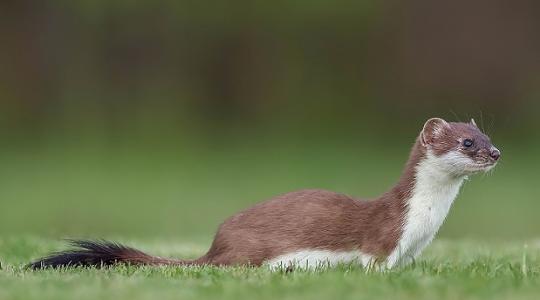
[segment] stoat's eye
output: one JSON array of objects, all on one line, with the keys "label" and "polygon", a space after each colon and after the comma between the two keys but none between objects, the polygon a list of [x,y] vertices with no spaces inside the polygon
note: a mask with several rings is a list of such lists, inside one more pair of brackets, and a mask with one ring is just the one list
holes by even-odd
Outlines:
[{"label": "stoat's eye", "polygon": [[467,148],[471,147],[474,143],[471,139],[465,139],[463,142],[463,146]]}]

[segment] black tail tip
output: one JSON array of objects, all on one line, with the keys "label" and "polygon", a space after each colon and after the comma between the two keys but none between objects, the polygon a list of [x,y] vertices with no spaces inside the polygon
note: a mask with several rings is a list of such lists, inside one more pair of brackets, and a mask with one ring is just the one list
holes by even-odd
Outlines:
[{"label": "black tail tip", "polygon": [[74,248],[66,251],[58,252],[37,260],[26,265],[25,268],[35,270],[49,268],[76,267],[100,267],[107,266],[126,261],[126,256],[145,257],[146,254],[134,249],[112,242],[105,241],[79,240],[68,240],[69,244]]}]

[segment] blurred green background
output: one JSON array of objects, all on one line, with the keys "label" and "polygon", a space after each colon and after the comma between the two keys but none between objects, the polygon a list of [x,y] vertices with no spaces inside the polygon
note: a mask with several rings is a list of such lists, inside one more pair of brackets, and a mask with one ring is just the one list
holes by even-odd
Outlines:
[{"label": "blurred green background", "polygon": [[437,116],[452,120],[475,118],[502,151],[502,159],[492,176],[476,176],[465,186],[440,234],[448,238],[521,239],[540,236],[540,187],[538,183],[540,111],[540,2],[532,0],[510,2],[496,0],[435,2],[426,0],[386,1],[107,1],[100,0],[1,1],[0,5],[0,234],[4,236],[26,234],[56,237],[160,236],[210,239],[219,223],[238,210],[281,193],[302,188],[325,188],[363,197],[373,197],[383,192],[398,178],[413,141],[427,118]]}]

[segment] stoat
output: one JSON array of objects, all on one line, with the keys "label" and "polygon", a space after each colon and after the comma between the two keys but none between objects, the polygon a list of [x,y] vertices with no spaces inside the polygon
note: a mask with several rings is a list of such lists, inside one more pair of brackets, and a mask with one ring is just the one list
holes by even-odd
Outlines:
[{"label": "stoat", "polygon": [[341,263],[352,263],[367,266],[375,262],[387,268],[404,265],[414,260],[433,239],[443,222],[466,177],[493,168],[499,159],[500,151],[491,144],[490,138],[480,131],[472,119],[469,123],[448,122],[439,118],[432,118],[426,122],[413,147],[401,177],[395,186],[374,200],[358,200],[343,194],[322,190],[302,190],[288,193],[257,204],[232,216],[220,225],[210,248],[202,257],[193,260],[171,259],[152,256],[138,250],[112,242],[79,240],[72,242],[74,249],[53,254],[28,265],[32,268],[71,266],[102,266],[124,263],[136,265],[179,265],[183,266],[202,265],[228,266],[233,265],[267,266],[271,268],[292,267],[311,268],[319,266],[334,266]]}]

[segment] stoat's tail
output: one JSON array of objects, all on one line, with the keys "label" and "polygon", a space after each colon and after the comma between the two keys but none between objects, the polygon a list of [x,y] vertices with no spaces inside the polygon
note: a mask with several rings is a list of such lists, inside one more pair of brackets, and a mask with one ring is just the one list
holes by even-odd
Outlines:
[{"label": "stoat's tail", "polygon": [[199,264],[195,261],[168,259],[149,255],[141,251],[112,242],[104,241],[76,240],[68,240],[75,249],[53,253],[46,257],[42,258],[27,265],[28,268],[36,269],[49,268],[55,268],[71,266],[88,266],[99,267],[108,266],[121,263],[136,265],[186,265]]}]

